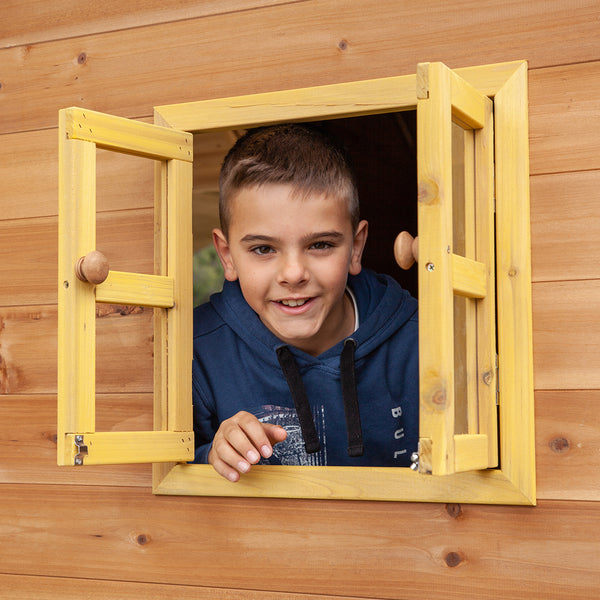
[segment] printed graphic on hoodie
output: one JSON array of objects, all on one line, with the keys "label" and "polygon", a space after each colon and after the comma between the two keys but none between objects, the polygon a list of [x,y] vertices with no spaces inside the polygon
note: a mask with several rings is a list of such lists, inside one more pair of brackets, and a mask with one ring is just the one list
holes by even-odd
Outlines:
[{"label": "printed graphic on hoodie", "polygon": [[321,450],[311,454],[306,453],[303,437],[297,412],[294,408],[271,405],[265,405],[252,411],[260,422],[273,424],[283,427],[287,433],[287,439],[274,446],[272,456],[268,459],[262,459],[259,464],[306,466],[327,466],[324,406],[312,407],[312,414],[318,436],[324,442],[321,446]]}]

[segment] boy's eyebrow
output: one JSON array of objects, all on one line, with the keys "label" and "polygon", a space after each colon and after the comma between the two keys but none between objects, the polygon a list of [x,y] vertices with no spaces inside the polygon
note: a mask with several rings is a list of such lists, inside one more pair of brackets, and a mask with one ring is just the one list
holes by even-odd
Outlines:
[{"label": "boy's eyebrow", "polygon": [[279,238],[275,238],[275,237],[257,234],[246,234],[239,242],[246,243],[267,242],[271,243],[273,242],[277,242]]},{"label": "boy's eyebrow", "polygon": [[[344,237],[344,233],[334,230],[330,231],[324,231],[311,233],[304,237],[302,241],[306,241],[325,238],[333,240],[338,240]],[[266,243],[274,243],[280,241],[280,238],[261,234],[247,234],[239,241],[243,243],[255,243],[259,242]]]}]

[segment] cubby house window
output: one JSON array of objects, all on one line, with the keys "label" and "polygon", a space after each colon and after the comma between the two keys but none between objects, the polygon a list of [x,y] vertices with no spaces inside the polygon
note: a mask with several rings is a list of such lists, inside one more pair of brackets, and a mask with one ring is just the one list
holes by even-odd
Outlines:
[{"label": "cubby house window", "polygon": [[[288,497],[513,504],[535,504],[531,322],[526,63],[520,62],[451,70],[440,63],[421,64],[413,75],[157,107],[154,126],[79,109],[60,111],[59,364],[58,464],[154,462],[154,493],[163,494]],[[418,288],[420,319],[420,445],[414,468],[256,466],[235,485],[223,479],[208,465],[187,464],[193,454],[191,397],[192,315],[192,133],[215,134],[286,121],[323,121],[417,110],[417,179],[418,241],[412,244],[404,233],[395,246],[398,260],[410,263],[413,248],[418,250]],[[155,306],[155,427],[149,432],[96,432],[94,420],[94,306],[97,301]],[[154,276],[114,272],[95,252],[95,147],[144,156],[157,161],[155,214],[157,237]]]}]

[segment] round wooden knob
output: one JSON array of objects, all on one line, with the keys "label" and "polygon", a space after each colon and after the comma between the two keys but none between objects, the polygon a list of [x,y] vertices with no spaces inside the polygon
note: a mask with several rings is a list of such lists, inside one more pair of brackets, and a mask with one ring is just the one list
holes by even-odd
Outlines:
[{"label": "round wooden knob", "polygon": [[75,268],[77,277],[82,281],[91,283],[96,285],[105,281],[109,272],[109,266],[107,258],[99,251],[93,250],[85,256],[78,259]]},{"label": "round wooden knob", "polygon": [[396,238],[394,245],[394,252],[395,260],[401,268],[407,270],[418,260],[418,237],[414,238],[410,233],[403,231]]}]

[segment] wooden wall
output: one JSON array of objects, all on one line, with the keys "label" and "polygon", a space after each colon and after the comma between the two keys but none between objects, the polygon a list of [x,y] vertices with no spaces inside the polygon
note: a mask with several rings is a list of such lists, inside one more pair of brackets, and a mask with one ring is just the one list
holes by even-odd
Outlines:
[{"label": "wooden wall", "polygon": [[[371,598],[400,599],[563,599],[597,597],[600,583],[600,11],[598,0],[458,0],[454,2],[378,0],[106,0],[4,0],[0,22],[0,597],[5,598],[142,598],[286,600]],[[150,121],[154,105],[411,73],[418,62],[440,60],[453,67],[517,60],[529,60],[533,284],[538,506],[522,507],[179,497],[152,496],[150,467],[134,466],[75,469],[56,467],[57,221],[57,110],[74,105]],[[151,317],[147,310],[122,311],[105,306],[98,320],[100,365],[98,427],[126,429],[148,426],[151,421]],[[152,173],[102,152],[99,158],[99,242],[115,269],[151,270]]]}]

